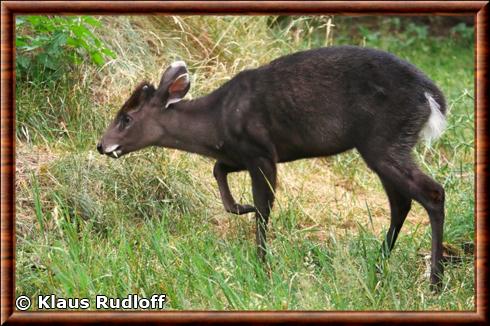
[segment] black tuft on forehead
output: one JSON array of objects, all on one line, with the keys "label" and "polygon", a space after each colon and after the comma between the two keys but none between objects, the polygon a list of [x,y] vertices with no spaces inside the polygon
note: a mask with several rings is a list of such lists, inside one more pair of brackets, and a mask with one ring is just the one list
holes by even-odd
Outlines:
[{"label": "black tuft on forehead", "polygon": [[154,86],[149,83],[145,81],[139,84],[133,92],[129,98],[123,105],[119,111],[118,116],[122,114],[136,109],[142,104],[148,100],[152,97],[155,91]]}]

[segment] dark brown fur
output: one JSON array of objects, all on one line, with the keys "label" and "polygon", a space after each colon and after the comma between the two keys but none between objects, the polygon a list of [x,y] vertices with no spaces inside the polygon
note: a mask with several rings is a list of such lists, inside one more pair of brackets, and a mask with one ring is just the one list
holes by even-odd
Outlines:
[{"label": "dark brown fur", "polygon": [[[185,67],[176,65],[166,70],[157,89],[141,84],[125,104],[98,146],[100,153],[117,156],[152,145],[175,148],[208,156],[217,160],[214,172],[226,211],[237,214],[255,212],[257,224],[256,235],[259,256],[265,260],[266,228],[273,203],[276,180],[276,164],[303,158],[333,155],[356,148],[368,165],[380,178],[388,197],[391,210],[391,224],[383,247],[385,255],[390,252],[414,200],[418,201],[428,212],[432,229],[432,262],[431,283],[440,287],[443,271],[441,262],[444,215],[444,188],[417,167],[411,156],[411,151],[431,113],[431,109],[424,95],[427,91],[440,106],[440,111],[445,114],[446,107],[443,95],[430,79],[412,65],[386,52],[358,47],[331,47],[295,53],[278,59],[262,67],[243,71],[209,95],[190,101],[184,100],[164,108],[169,98],[182,98],[189,89],[173,82],[188,71]],[[246,169],[251,175],[254,205],[237,204],[230,192],[227,181],[227,174]],[[117,148],[116,155],[105,148]]]}]

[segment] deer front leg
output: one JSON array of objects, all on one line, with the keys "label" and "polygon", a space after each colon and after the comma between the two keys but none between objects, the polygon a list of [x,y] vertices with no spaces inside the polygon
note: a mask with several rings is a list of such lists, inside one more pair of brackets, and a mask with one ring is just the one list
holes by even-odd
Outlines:
[{"label": "deer front leg", "polygon": [[273,205],[275,194],[274,192],[276,183],[276,166],[274,162],[269,159],[263,158],[258,158],[248,167],[251,177],[254,202],[257,211],[255,216],[256,218],[256,234],[257,250],[259,258],[262,262],[265,262],[266,250],[266,233],[269,216]]},{"label": "deer front leg", "polygon": [[218,161],[215,165],[213,171],[214,176],[217,181],[220,194],[224,207],[227,212],[235,214],[240,215],[252,212],[256,212],[255,206],[247,205],[241,205],[236,203],[230,191],[227,179],[227,174],[231,172],[236,172],[242,169],[232,167],[222,162]]}]

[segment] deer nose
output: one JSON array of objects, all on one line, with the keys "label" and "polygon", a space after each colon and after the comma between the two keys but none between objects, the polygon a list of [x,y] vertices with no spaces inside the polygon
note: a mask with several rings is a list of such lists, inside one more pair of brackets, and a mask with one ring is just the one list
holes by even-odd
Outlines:
[{"label": "deer nose", "polygon": [[102,144],[100,143],[98,143],[97,146],[97,151],[101,154],[103,154]]}]

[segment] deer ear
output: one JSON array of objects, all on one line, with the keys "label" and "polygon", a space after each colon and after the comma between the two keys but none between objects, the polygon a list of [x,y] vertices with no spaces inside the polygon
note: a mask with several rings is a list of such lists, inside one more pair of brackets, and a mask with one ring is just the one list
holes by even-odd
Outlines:
[{"label": "deer ear", "polygon": [[159,98],[164,100],[164,107],[166,108],[170,105],[177,102],[181,101],[187,93],[190,88],[190,80],[186,65],[183,61],[178,61],[171,64],[169,68],[163,73],[158,89],[158,93],[157,95]]},{"label": "deer ear", "polygon": [[166,108],[171,104],[181,101],[187,93],[190,88],[189,73],[185,73],[180,75],[172,82],[168,88],[168,93],[169,95],[165,107]]}]

